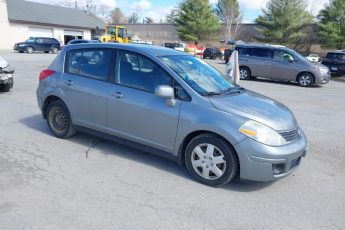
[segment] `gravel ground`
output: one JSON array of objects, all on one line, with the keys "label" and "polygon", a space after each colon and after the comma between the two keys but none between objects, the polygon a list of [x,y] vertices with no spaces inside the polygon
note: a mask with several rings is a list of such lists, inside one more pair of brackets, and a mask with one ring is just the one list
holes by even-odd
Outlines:
[{"label": "gravel ground", "polygon": [[[174,229],[345,229],[345,102],[345,82],[333,81],[321,87],[303,88],[291,83],[278,83],[266,80],[244,81],[239,83],[244,87],[281,101],[291,108],[308,137],[310,144],[310,151],[297,171],[288,177],[273,183],[252,183],[235,181],[221,188],[211,188],[193,181],[185,168],[167,160],[124,146],[81,133],[67,140],[60,140],[51,135],[45,122],[42,118],[36,102],[35,91],[37,86],[39,72],[49,64],[55,55],[51,54],[20,54],[9,51],[0,51],[0,55],[4,57],[16,68],[14,88],[10,93],[0,93],[0,229]],[[219,61],[208,61],[223,72],[226,67]]]}]

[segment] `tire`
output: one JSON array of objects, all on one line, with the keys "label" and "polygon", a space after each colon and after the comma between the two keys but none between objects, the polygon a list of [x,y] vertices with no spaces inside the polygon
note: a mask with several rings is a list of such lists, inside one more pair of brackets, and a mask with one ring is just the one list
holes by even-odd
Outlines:
[{"label": "tire", "polygon": [[44,53],[49,53],[49,51],[44,51]]},{"label": "tire", "polygon": [[239,68],[240,72],[239,70],[240,74],[240,79],[243,80],[249,80],[251,77],[251,73],[249,69],[250,68],[245,67],[241,67]]},{"label": "tire", "polygon": [[203,55],[203,59],[206,59],[206,57],[207,56]]},{"label": "tire", "polygon": [[68,138],[74,135],[76,132],[73,126],[68,108],[67,107],[62,101],[58,100],[52,102],[48,105],[46,113],[47,123],[49,128],[53,134],[55,136],[63,139]]},{"label": "tire", "polygon": [[59,50],[58,48],[54,46],[55,47],[52,47],[51,51],[55,54],[57,54]]},{"label": "tire", "polygon": [[314,83],[314,78],[312,74],[308,73],[302,73],[298,76],[297,80],[298,84],[303,87],[309,87],[313,85]]},{"label": "tire", "polygon": [[[224,140],[212,134],[204,133],[206,134],[201,134],[192,139],[186,148],[185,159],[186,166],[189,172],[194,179],[206,185],[213,186],[218,186],[223,185],[228,183],[236,176],[239,166],[236,154],[229,144]],[[210,151],[209,153],[206,151]]]},{"label": "tire", "polygon": [[30,54],[33,53],[34,50],[33,47],[29,46],[27,47],[26,48],[26,52]]},{"label": "tire", "polygon": [[12,87],[13,89],[13,80],[14,79],[10,80],[10,83],[4,84],[0,84],[0,91],[3,92],[9,92]]}]

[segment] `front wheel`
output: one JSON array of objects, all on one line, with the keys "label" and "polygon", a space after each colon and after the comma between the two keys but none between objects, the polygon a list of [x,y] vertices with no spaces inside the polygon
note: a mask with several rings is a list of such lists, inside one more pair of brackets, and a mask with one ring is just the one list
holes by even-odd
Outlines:
[{"label": "front wheel", "polygon": [[59,50],[58,49],[57,47],[52,47],[52,52],[55,54],[57,54]]},{"label": "front wheel", "polygon": [[241,67],[239,68],[240,78],[242,80],[249,80],[251,78],[251,74],[250,70],[246,67]]},{"label": "front wheel", "polygon": [[219,186],[225,184],[229,182],[234,178],[237,173],[238,169],[238,161],[236,156],[234,152],[227,142],[221,138],[220,138],[215,135],[205,133],[207,134],[201,134],[192,139],[188,145],[186,149],[185,160],[187,168],[192,177],[198,181],[204,184],[212,186]]},{"label": "front wheel", "polygon": [[34,50],[33,49],[31,46],[29,46],[26,48],[26,52],[30,54],[33,53]]},{"label": "front wheel", "polygon": [[59,101],[54,101],[48,105],[46,116],[48,125],[51,131],[56,137],[64,139],[72,136],[75,134],[75,130],[73,127],[71,119],[70,114],[67,107],[62,101],[58,100]]},{"label": "front wheel", "polygon": [[314,79],[312,75],[308,73],[303,73],[301,74],[300,74],[297,80],[298,84],[303,87],[309,87],[313,85],[314,83]]}]

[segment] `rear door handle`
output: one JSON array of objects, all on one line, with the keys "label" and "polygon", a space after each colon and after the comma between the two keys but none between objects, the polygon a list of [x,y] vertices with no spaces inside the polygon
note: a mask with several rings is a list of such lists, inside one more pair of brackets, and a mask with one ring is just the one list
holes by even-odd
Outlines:
[{"label": "rear door handle", "polygon": [[118,98],[123,98],[123,94],[120,92],[115,92],[117,93],[112,93],[111,96]]},{"label": "rear door handle", "polygon": [[67,80],[69,81],[65,81],[64,83],[69,86],[72,86],[74,84],[72,80]]}]

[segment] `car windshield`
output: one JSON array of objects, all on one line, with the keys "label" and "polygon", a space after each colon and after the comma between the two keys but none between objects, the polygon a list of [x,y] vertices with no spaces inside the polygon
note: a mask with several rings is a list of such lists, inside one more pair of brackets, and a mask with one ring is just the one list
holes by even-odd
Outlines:
[{"label": "car windshield", "polygon": [[26,40],[26,43],[34,43],[34,40],[33,39],[30,39]]},{"label": "car windshield", "polygon": [[210,66],[205,62],[194,57],[189,55],[184,55],[182,56],[164,56],[159,58],[172,69],[176,73],[191,87],[201,95],[206,96],[217,95],[229,92],[238,88],[239,87],[229,80],[225,78],[226,77]]}]

